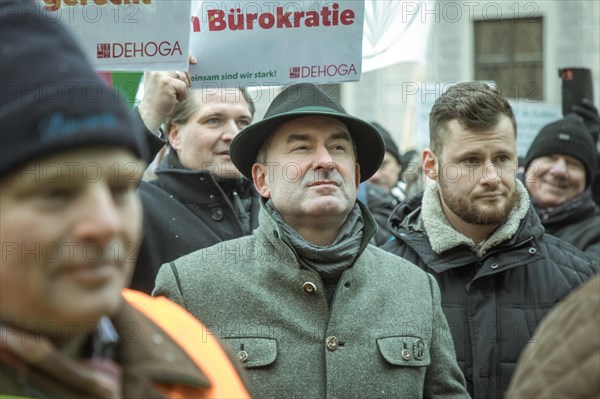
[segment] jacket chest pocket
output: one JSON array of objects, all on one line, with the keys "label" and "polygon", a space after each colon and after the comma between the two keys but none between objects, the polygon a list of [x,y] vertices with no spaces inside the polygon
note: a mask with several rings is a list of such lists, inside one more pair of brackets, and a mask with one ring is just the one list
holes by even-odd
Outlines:
[{"label": "jacket chest pocket", "polygon": [[277,340],[270,338],[244,337],[227,337],[223,339],[226,344],[233,352],[236,356],[237,360],[246,368],[255,368],[269,366],[277,359]]},{"label": "jacket chest pocket", "polygon": [[394,336],[390,337],[377,338],[377,346],[381,355],[389,364],[394,366],[415,367],[424,367],[429,366],[431,362],[429,349],[426,343],[422,338],[414,336]]}]

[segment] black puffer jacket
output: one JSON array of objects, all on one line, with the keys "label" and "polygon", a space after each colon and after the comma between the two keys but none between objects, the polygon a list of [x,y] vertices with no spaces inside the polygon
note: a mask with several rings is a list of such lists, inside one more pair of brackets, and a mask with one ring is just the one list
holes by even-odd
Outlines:
[{"label": "black puffer jacket", "polygon": [[564,219],[551,222],[546,222],[542,221],[547,233],[560,238],[570,243],[584,252],[595,261],[600,263],[600,209],[591,198],[581,208],[568,215],[566,215]]},{"label": "black puffer jacket", "polygon": [[421,218],[422,194],[408,199],[396,208],[390,220],[395,239],[382,247],[416,264],[436,278],[441,289],[443,309],[449,323],[453,337],[458,363],[467,379],[468,390],[472,397],[489,399],[502,398],[508,386],[520,353],[534,333],[536,327],[547,312],[559,301],[598,271],[598,265],[569,244],[552,236],[546,235],[537,215],[527,200],[525,210],[526,214],[511,237],[488,250],[481,258],[477,257],[475,249],[467,245],[460,245],[437,254],[433,249]]},{"label": "black puffer jacket", "polygon": [[208,247],[220,242],[248,235],[258,226],[259,196],[249,180],[218,180],[207,171],[193,171],[181,167],[175,153],[171,151],[161,162],[156,171],[157,178],[149,182],[142,182],[138,190],[144,209],[143,239],[132,283],[131,288],[149,293],[153,290],[155,278],[161,265],[202,248]]}]

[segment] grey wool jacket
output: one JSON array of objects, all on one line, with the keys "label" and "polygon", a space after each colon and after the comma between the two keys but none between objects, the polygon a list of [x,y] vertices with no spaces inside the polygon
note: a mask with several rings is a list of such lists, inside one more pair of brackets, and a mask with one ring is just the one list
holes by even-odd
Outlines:
[{"label": "grey wool jacket", "polygon": [[318,274],[302,268],[292,247],[285,241],[279,227],[263,207],[259,215],[259,226],[252,235],[224,242],[195,252],[161,267],[153,294],[166,296],[183,306],[198,318],[232,350],[247,370],[251,392],[254,398],[370,398],[468,398],[464,378],[456,363],[452,337],[441,308],[439,287],[432,277],[407,261],[368,244],[376,229],[373,218],[359,202],[365,223],[362,245],[354,264],[341,275],[330,309],[327,303],[323,284]]}]

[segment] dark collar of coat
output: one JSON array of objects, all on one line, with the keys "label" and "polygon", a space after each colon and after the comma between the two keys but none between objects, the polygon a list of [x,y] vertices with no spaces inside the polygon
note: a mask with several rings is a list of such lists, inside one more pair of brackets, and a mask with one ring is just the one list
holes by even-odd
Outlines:
[{"label": "dark collar of coat", "polygon": [[191,170],[182,166],[176,154],[171,150],[160,163],[155,173],[157,178],[147,183],[157,185],[167,192],[175,196],[178,201],[185,203],[205,203],[210,204],[228,197],[235,190],[242,199],[251,196],[258,197],[258,193],[255,190],[252,183],[245,178],[237,179],[218,179],[207,170]]}]

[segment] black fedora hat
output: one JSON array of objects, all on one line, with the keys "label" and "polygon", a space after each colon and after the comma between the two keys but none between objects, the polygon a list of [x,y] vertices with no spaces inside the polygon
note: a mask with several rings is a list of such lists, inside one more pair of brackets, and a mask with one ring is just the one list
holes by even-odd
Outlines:
[{"label": "black fedora hat", "polygon": [[267,139],[281,124],[300,117],[309,116],[326,116],[338,119],[346,125],[351,135],[357,150],[357,161],[360,165],[361,175],[361,182],[366,180],[377,171],[383,159],[385,152],[385,146],[379,133],[372,125],[347,113],[340,104],[336,102],[314,84],[302,83],[289,86],[275,97],[262,120],[251,125],[240,132],[233,140],[230,147],[230,157],[237,169],[248,179],[252,179],[252,167],[256,160],[259,149]]}]

